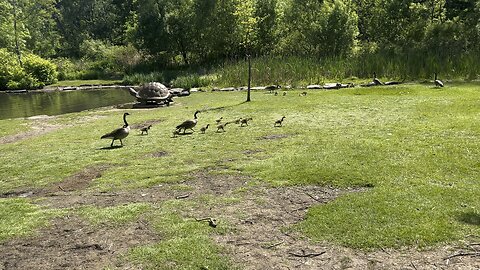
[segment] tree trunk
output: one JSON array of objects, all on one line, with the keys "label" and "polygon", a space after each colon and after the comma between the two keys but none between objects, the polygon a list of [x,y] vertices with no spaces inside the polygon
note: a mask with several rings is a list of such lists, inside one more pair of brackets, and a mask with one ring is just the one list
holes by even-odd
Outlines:
[{"label": "tree trunk", "polygon": [[14,21],[13,19],[14,27],[14,31],[15,45],[15,49],[20,66],[23,66],[21,59],[21,52],[18,38],[17,19],[17,5],[16,1],[12,1],[13,13]]},{"label": "tree trunk", "polygon": [[251,88],[251,57],[248,53],[247,57],[248,63],[248,80],[247,97],[246,102],[250,102],[251,100],[251,94],[250,96]]}]

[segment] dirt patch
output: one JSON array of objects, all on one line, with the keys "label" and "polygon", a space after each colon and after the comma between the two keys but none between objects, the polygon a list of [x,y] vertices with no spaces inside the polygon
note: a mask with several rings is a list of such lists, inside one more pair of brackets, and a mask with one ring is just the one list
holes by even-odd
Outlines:
[{"label": "dirt patch", "polygon": [[58,196],[59,191],[64,193],[73,191],[82,190],[88,187],[91,181],[97,178],[101,177],[103,171],[110,167],[107,165],[100,165],[96,166],[88,167],[81,171],[73,175],[68,177],[62,181],[50,184],[43,188],[39,188],[35,189],[32,188],[20,189],[0,194],[0,198],[15,197],[29,197],[36,198],[48,196]]},{"label": "dirt patch", "polygon": [[[398,250],[391,249],[372,252],[363,252],[326,243],[312,243],[290,228],[305,219],[306,213],[311,206],[327,203],[347,193],[364,191],[368,188],[345,189],[311,186],[273,187],[246,176],[221,174],[218,168],[195,172],[187,180],[180,183],[160,184],[150,188],[99,193],[85,188],[87,184],[73,184],[82,179],[95,179],[101,171],[89,168],[64,180],[65,190],[58,190],[35,202],[46,207],[55,208],[73,208],[88,205],[100,207],[115,206],[131,203],[147,202],[156,204],[173,199],[201,202],[178,213],[187,218],[213,217],[217,220],[218,227],[227,226],[232,229],[227,233],[213,236],[214,240],[225,248],[225,253],[238,265],[245,269],[446,269],[480,269],[479,257],[465,256],[446,257],[461,253],[480,252],[480,245],[476,244],[454,247],[448,246],[421,252],[413,248]],[[105,225],[93,226],[76,216],[67,216],[55,219],[50,227],[41,229],[36,236],[16,239],[0,244],[0,269],[101,269],[108,266],[123,269],[140,269],[140,266],[131,265],[120,257],[133,247],[147,245],[161,240],[145,220],[141,220],[119,227]],[[209,196],[215,202],[201,201],[205,196]],[[480,239],[472,237],[471,243],[478,243]]]},{"label": "dirt patch", "polygon": [[283,134],[271,134],[273,135],[268,135],[260,137],[259,139],[268,140],[272,140],[286,138],[290,136],[291,135]]},{"label": "dirt patch", "polygon": [[148,120],[141,123],[133,124],[131,126],[132,129],[139,129],[147,126],[152,125],[152,129],[156,124],[163,122],[165,120],[161,119],[157,119],[159,120]]},{"label": "dirt patch", "polygon": [[157,151],[159,152],[155,152],[148,155],[146,155],[150,157],[159,158],[164,157],[169,155],[169,153],[165,151]]},{"label": "dirt patch", "polygon": [[157,234],[152,231],[147,223],[141,220],[121,227],[101,226],[93,226],[76,216],[66,216],[52,221],[50,226],[41,230],[34,236],[26,238],[11,240],[0,245],[0,269],[4,270],[15,269],[102,269],[107,266],[113,266],[123,269],[138,269],[121,259],[121,255],[127,252],[130,248],[159,241]]},{"label": "dirt patch", "polygon": [[[30,126],[31,126],[31,130],[24,132],[16,134],[0,137],[0,144],[5,144],[12,143],[23,140],[29,138],[38,136],[46,134],[59,129],[62,127],[60,125],[50,124],[43,121],[43,118],[34,118]],[[53,117],[49,117],[47,118],[51,118]]]}]

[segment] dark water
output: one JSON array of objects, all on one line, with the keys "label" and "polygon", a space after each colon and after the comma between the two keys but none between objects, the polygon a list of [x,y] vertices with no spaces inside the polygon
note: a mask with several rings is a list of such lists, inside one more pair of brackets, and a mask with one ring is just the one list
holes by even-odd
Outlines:
[{"label": "dark water", "polygon": [[37,115],[57,115],[61,114],[81,111],[96,108],[134,102],[135,98],[130,95],[127,89],[118,88],[111,88],[107,89],[80,90],[70,91],[40,92],[32,92],[20,94],[9,94],[0,92],[0,119],[27,117]]}]

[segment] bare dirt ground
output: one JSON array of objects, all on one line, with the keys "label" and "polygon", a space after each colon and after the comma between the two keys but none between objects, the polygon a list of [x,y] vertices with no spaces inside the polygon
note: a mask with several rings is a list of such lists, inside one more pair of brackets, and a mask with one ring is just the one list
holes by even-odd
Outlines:
[{"label": "bare dirt ground", "polygon": [[[324,243],[312,243],[287,228],[303,220],[309,207],[328,202],[348,192],[363,192],[361,189],[342,190],[338,189],[312,186],[274,188],[264,185],[249,185],[254,179],[238,176],[215,175],[207,171],[201,171],[192,176],[193,179],[182,183],[191,187],[185,191],[176,190],[172,185],[160,185],[147,189],[105,193],[96,193],[86,189],[109,165],[88,168],[58,183],[38,190],[19,190],[9,194],[3,194],[3,197],[25,197],[38,198],[37,203],[52,208],[66,208],[93,205],[101,207],[137,202],[161,203],[170,199],[195,200],[201,196],[210,195],[221,199],[235,197],[240,199],[228,204],[218,203],[191,209],[183,214],[185,218],[214,217],[218,222],[218,226],[227,223],[235,229],[224,235],[215,235],[214,240],[225,248],[227,254],[236,264],[245,269],[448,269],[480,269],[480,259],[466,254],[480,251],[480,244],[472,242],[480,239],[472,239],[471,243],[462,247],[447,246],[426,251],[411,249],[364,252]],[[36,235],[24,238],[14,239],[0,244],[0,269],[100,269],[107,267],[118,269],[140,269],[140,266],[132,265],[121,256],[135,246],[145,245],[161,241],[160,236],[149,226],[148,221],[141,219],[123,226],[92,225],[74,214],[54,219],[48,227],[40,229]],[[453,255],[459,255],[449,259]]]}]

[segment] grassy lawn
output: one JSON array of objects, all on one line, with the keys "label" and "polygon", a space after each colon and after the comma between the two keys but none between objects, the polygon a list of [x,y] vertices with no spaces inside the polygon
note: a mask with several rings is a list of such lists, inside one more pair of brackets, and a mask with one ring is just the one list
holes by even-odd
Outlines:
[{"label": "grassy lawn", "polygon": [[[315,185],[341,187],[366,187],[366,191],[343,196],[332,202],[310,208],[305,220],[293,228],[315,241],[326,241],[354,248],[369,249],[411,246],[427,247],[455,242],[480,233],[480,84],[459,84],[439,89],[424,85],[405,85],[399,86],[345,89],[330,91],[308,91],[308,96],[298,96],[303,90],[288,90],[286,96],[253,92],[251,103],[243,103],[246,92],[225,92],[195,93],[188,97],[176,99],[175,106],[150,110],[129,110],[129,123],[134,126],[157,120],[147,136],[139,136],[139,130],[132,130],[123,148],[107,149],[111,141],[99,139],[101,135],[121,126],[123,110],[96,110],[64,115],[44,120],[63,127],[43,135],[0,145],[2,169],[0,173],[0,193],[27,188],[40,188],[60,181],[91,166],[109,166],[90,186],[91,192],[108,192],[140,189],[171,183],[187,181],[192,173],[207,169],[220,173],[248,175],[275,186],[296,185]],[[224,269],[232,267],[221,255],[223,251],[208,237],[212,232],[179,215],[176,209],[189,206],[184,203],[167,202],[161,205],[135,204],[110,208],[93,208],[70,209],[96,224],[103,222],[122,223],[131,221],[146,213],[158,232],[165,236],[161,242],[151,246],[135,248],[130,256],[132,261],[147,262],[152,269],[169,261],[177,262],[171,268],[193,269],[195,265],[204,265],[210,269]],[[29,199],[1,199],[3,225],[21,228],[8,233],[8,237],[24,234],[25,228],[32,230],[43,225],[48,216]],[[192,118],[195,110],[201,110],[195,134],[171,138],[174,127],[184,120]],[[222,116],[227,122],[240,117],[252,117],[248,127],[239,127],[235,124],[227,125],[225,133],[217,133],[214,120]],[[18,132],[24,130],[15,126],[28,120],[0,120],[0,124]],[[274,127],[274,120],[286,116],[283,127]],[[204,135],[197,131],[208,122],[211,126]],[[7,128],[0,128],[0,135],[12,134]],[[36,216],[46,216],[32,223]]]}]

